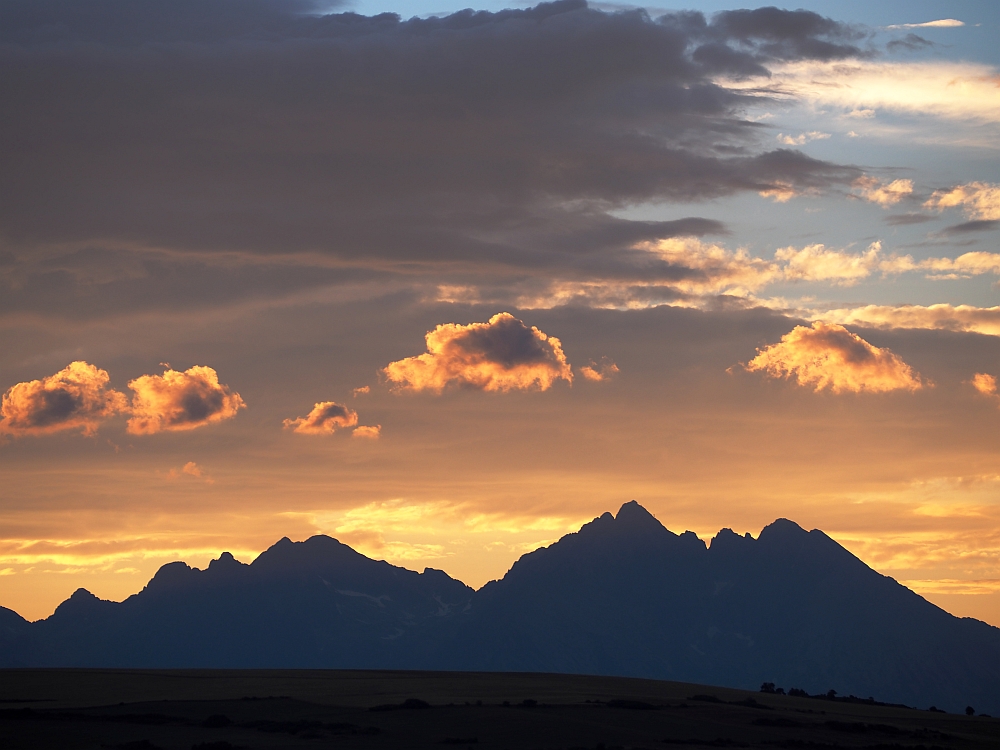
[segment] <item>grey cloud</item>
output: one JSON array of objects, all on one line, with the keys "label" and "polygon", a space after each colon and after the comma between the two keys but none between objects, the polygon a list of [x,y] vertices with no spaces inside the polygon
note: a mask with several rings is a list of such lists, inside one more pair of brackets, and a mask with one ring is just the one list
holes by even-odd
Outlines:
[{"label": "grey cloud", "polygon": [[884,220],[889,224],[893,226],[902,226],[923,223],[934,220],[936,217],[931,215],[915,213],[907,213],[905,214],[887,215]]},{"label": "grey cloud", "polygon": [[946,227],[940,231],[940,234],[963,234],[986,231],[991,231],[1000,228],[1000,221],[996,220],[975,220]]},{"label": "grey cloud", "polygon": [[172,0],[168,3],[133,0],[7,0],[0,4],[0,43],[39,44],[91,43],[117,45],[182,42],[211,42],[232,39],[265,39],[307,32],[311,27],[307,14],[344,4],[340,2],[319,2],[315,0]]},{"label": "grey cloud", "polygon": [[904,37],[890,41],[886,45],[887,50],[892,51],[902,50],[913,51],[924,49],[935,45],[936,44],[914,33],[909,33]]},{"label": "grey cloud", "polygon": [[750,10],[734,10],[717,13],[706,29],[706,35],[737,43],[754,52],[759,61],[812,59],[831,60],[868,55],[854,43],[868,36],[865,32],[853,26],[837,22],[807,10],[785,11],[772,6]]},{"label": "grey cloud", "polygon": [[[402,273],[437,277],[496,265],[513,273],[563,272],[574,274],[623,262],[634,242],[688,234],[720,233],[725,227],[697,217],[661,224],[614,219],[609,210],[644,201],[690,202],[748,191],[827,188],[852,182],[861,172],[790,151],[764,151],[759,127],[741,120],[742,95],[710,81],[714,74],[760,75],[771,60],[859,55],[856,31],[814,14],[766,9],[733,15],[672,14],[653,21],[644,12],[602,13],[573,0],[493,13],[465,11],[440,18],[402,20],[395,16],[313,15],[315,3],[266,1],[0,0],[0,95],[10,116],[0,122],[0,243],[18,259],[2,276],[14,293],[6,305],[40,306],[33,298],[95,312],[163,304],[216,303],[242,296]],[[346,270],[234,270],[195,261],[133,260],[146,269],[91,283],[66,261],[48,270],[32,259],[50,245],[74,247],[156,248],[200,254],[227,251],[271,256],[310,252],[344,263]]]}]

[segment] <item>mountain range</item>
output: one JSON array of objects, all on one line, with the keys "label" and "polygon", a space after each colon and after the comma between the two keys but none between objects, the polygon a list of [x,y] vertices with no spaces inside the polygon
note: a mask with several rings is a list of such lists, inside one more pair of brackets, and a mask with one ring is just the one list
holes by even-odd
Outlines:
[{"label": "mountain range", "polygon": [[225,552],[202,571],[177,561],[162,567],[142,591],[119,603],[101,600],[80,588],[46,619],[30,622],[0,607],[0,666],[437,669],[441,670],[551,672],[642,677],[754,689],[766,682],[819,694],[831,690],[882,701],[959,710],[970,704],[1000,714],[1000,629],[974,619],[954,617],[888,577],[879,574],[819,530],[808,531],[782,518],[764,528],[757,539],[724,529],[707,545],[693,533],[673,534],[639,504],[630,501],[614,516],[608,512],[553,544],[522,556],[503,578],[475,590],[437,570],[412,571],[368,558],[327,535],[293,543],[285,537],[246,565]]}]

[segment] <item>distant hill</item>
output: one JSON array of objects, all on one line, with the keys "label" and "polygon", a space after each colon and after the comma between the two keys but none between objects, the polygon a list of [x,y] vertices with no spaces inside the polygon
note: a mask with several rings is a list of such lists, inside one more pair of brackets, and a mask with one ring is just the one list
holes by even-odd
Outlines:
[{"label": "distant hill", "polygon": [[867,566],[819,530],[808,532],[784,518],[764,528],[757,540],[724,529],[707,546],[690,531],[677,536],[634,501],[600,517],[552,545],[522,556],[503,578],[475,591],[438,570],[415,572],[370,559],[329,537],[318,536],[296,544],[284,538],[247,566],[225,553],[202,572],[179,562],[164,566],[141,592],[120,603],[101,601],[81,588],[45,620],[29,624],[9,610],[0,610],[0,666],[262,667],[381,668],[551,672],[635,676],[755,689],[764,681],[817,693],[829,690],[917,706],[1000,711],[1000,629],[972,619],[958,619]]}]

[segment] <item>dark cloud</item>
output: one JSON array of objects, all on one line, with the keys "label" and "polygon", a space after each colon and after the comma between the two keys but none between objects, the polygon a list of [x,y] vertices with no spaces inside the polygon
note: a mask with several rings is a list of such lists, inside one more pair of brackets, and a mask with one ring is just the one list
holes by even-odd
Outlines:
[{"label": "dark cloud", "polygon": [[949,226],[941,230],[939,234],[963,234],[986,231],[991,231],[1000,228],[1000,220],[974,220],[955,225]]},{"label": "dark cloud", "polygon": [[887,50],[891,52],[899,50],[914,51],[924,49],[928,47],[935,46],[935,43],[916,34],[909,32],[906,36],[899,39],[894,39],[886,44]]},{"label": "dark cloud", "polygon": [[799,60],[803,59],[834,60],[862,56],[867,54],[854,43],[863,39],[868,35],[855,27],[837,22],[810,11],[801,10],[785,11],[771,6],[752,10],[723,11],[714,16],[707,32],[711,35],[729,42],[736,42],[754,51],[759,60]]},{"label": "dark cloud", "polygon": [[907,213],[905,214],[888,215],[884,219],[887,223],[893,226],[903,226],[923,223],[934,220],[936,217],[931,215],[916,213]]},{"label": "dark cloud", "polygon": [[344,4],[335,0],[324,2],[313,0],[171,0],[167,2],[151,2],[145,0],[43,0],[7,0],[0,4],[0,42],[18,44],[56,44],[79,43],[128,46],[153,43],[201,43],[240,39],[271,39],[306,32],[311,26],[307,14]]},{"label": "dark cloud", "polygon": [[[316,15],[316,3],[266,1],[0,0],[0,96],[12,116],[0,120],[0,239],[17,260],[4,266],[8,309],[70,310],[87,316],[154,306],[214,304],[236,297],[329,284],[382,281],[389,272],[466,283],[483,273],[586,275],[609,265],[634,278],[629,247],[637,242],[725,231],[720,223],[694,218],[671,222],[637,222],[614,218],[609,210],[644,201],[690,202],[748,191],[786,194],[852,183],[861,172],[786,150],[764,151],[759,127],[740,118],[744,95],[713,82],[713,75],[763,75],[771,61],[860,56],[857,31],[810,12],[769,9],[715,15],[671,14],[652,21],[643,11],[604,13],[572,0],[495,13],[464,11],[440,18],[402,20],[396,16]],[[225,252],[270,257],[311,254],[328,264],[228,265],[206,256]],[[112,269],[111,274],[86,274],[93,266]],[[118,257],[139,250],[142,256],[127,262]]]}]

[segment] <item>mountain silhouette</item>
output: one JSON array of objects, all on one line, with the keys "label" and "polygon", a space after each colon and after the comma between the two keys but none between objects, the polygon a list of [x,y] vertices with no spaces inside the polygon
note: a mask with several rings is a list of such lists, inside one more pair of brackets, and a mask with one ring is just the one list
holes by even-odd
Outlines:
[{"label": "mountain silhouette", "polygon": [[317,536],[296,544],[284,538],[247,566],[225,553],[202,571],[178,562],[163,566],[141,592],[120,603],[102,601],[80,588],[47,619],[30,624],[9,610],[0,610],[0,664],[8,666],[228,667],[390,668],[501,671],[536,671],[647,677],[754,689],[766,681],[815,693],[829,690],[913,705],[1000,711],[1000,629],[970,618],[956,618],[872,569],[819,530],[808,531],[783,518],[765,527],[757,539],[723,529],[707,545],[692,533],[674,534],[634,501],[613,515],[608,512],[551,545],[522,556],[504,577],[475,591],[437,569],[419,573],[370,559],[329,537]]}]

